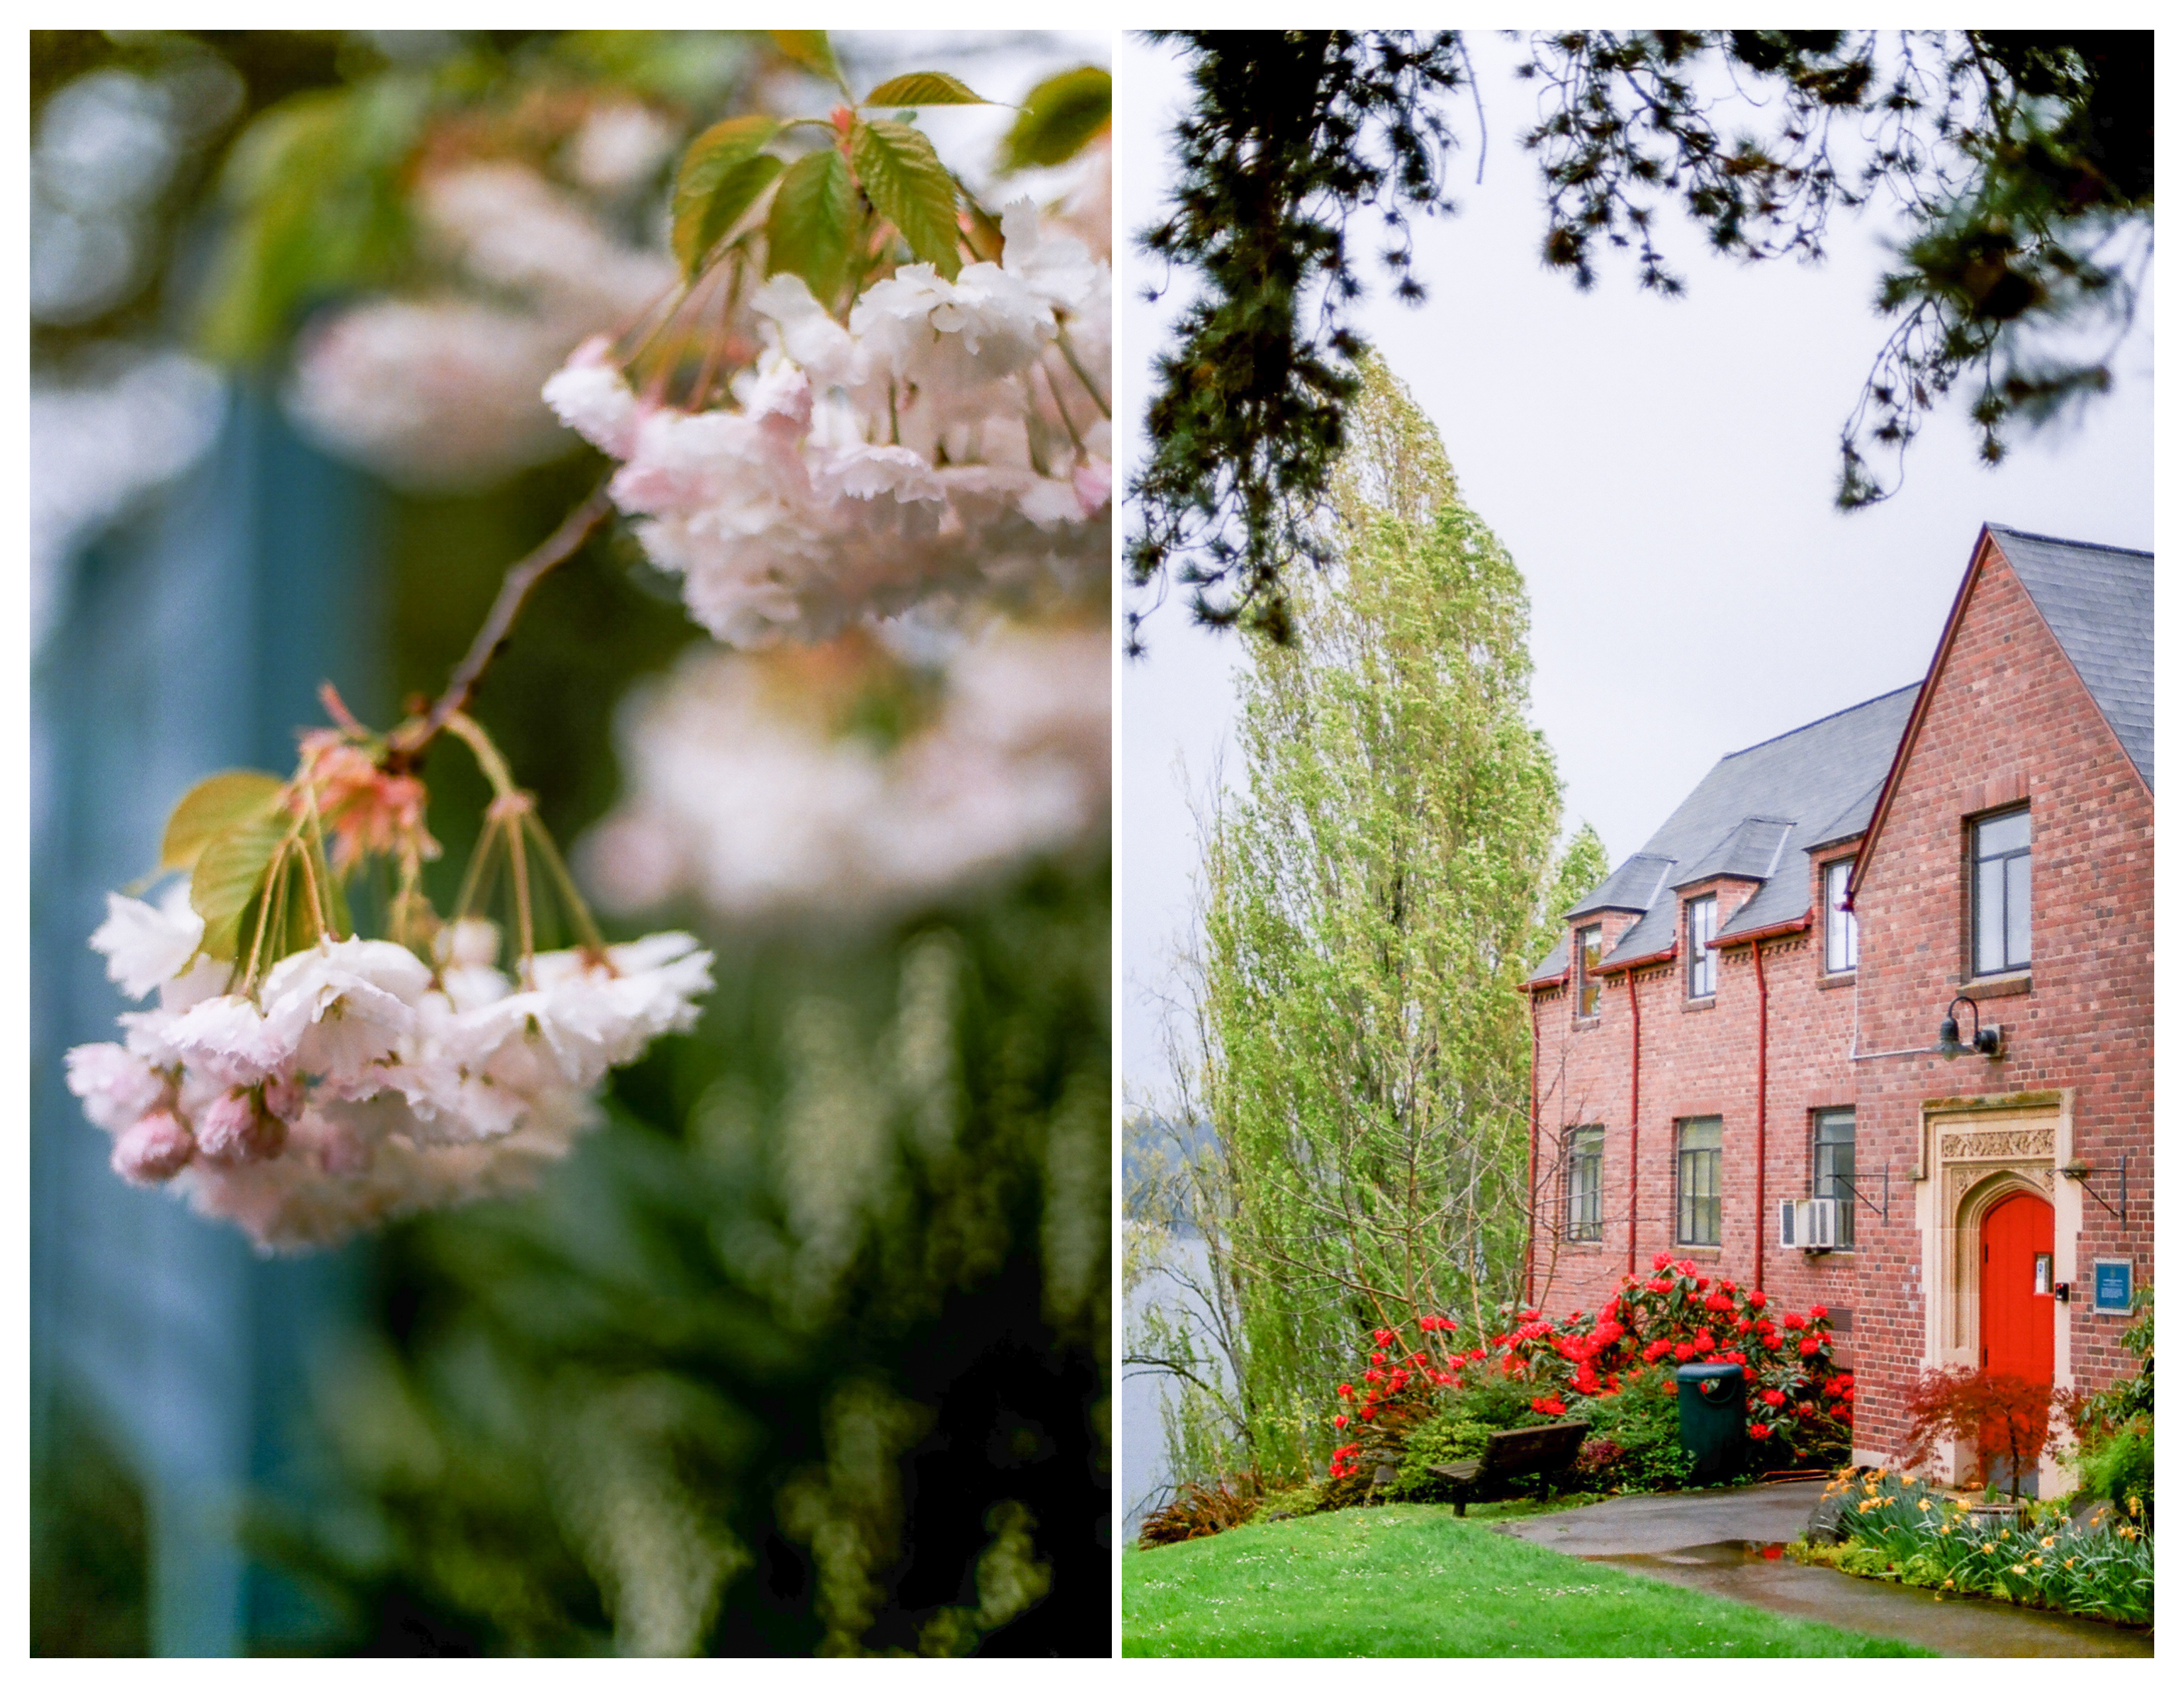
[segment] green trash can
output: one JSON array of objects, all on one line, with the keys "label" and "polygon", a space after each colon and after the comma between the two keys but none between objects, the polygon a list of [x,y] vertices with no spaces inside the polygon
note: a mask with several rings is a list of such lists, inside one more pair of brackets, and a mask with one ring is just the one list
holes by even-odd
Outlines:
[{"label": "green trash can", "polygon": [[1743,1468],[1749,1446],[1746,1414],[1746,1381],[1742,1366],[1730,1363],[1690,1363],[1677,1368],[1680,1441],[1693,1463],[1693,1477],[1702,1481],[1723,1481],[1736,1476]]}]

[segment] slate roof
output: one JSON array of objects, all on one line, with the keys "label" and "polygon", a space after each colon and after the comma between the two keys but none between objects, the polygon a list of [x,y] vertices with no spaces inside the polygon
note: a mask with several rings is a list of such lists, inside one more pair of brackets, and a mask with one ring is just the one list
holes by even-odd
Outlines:
[{"label": "slate roof", "polygon": [[[1804,851],[1864,831],[1920,688],[1916,682],[1723,758],[1646,844],[1570,912],[1574,916],[1611,908],[1639,911],[1641,916],[1602,961],[1603,967],[1666,951],[1677,939],[1678,888],[1718,876],[1759,880],[1759,888],[1719,933],[1724,938],[1793,921],[1809,911],[1809,865]],[[1559,978],[1567,966],[1567,937],[1530,976],[1535,983]]]},{"label": "slate roof", "polygon": [[1987,529],[2150,789],[2153,783],[2153,558],[2152,553],[2048,538],[1989,523]]}]

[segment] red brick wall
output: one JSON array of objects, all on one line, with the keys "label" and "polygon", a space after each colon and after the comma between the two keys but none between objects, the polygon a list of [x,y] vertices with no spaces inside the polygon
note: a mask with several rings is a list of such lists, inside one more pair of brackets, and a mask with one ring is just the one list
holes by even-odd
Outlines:
[{"label": "red brick wall", "polygon": [[[1824,985],[1822,946],[1818,933],[1764,941],[1769,1028],[1765,1208],[1760,1211],[1757,1175],[1758,994],[1749,944],[1721,950],[1712,1006],[1687,1001],[1684,960],[1639,971],[1640,1048],[1636,1257],[1641,1270],[1664,1248],[1708,1263],[1709,1273],[1765,1289],[1792,1306],[1851,1305],[1851,1256],[1809,1256],[1777,1245],[1774,1202],[1810,1194],[1811,1111],[1855,1104],[1847,1055],[1852,991]],[[1577,1023],[1568,988],[1541,992],[1535,1005],[1539,1030],[1540,1168],[1533,1266],[1535,1299],[1552,1314],[1602,1305],[1630,1261],[1631,991],[1627,978],[1611,976],[1595,1024]],[[1681,1248],[1674,1242],[1676,1122],[1713,1114],[1724,1122],[1722,1235],[1719,1249]],[[1557,1153],[1569,1127],[1595,1123],[1606,1127],[1602,1175],[1603,1239],[1598,1245],[1557,1242],[1565,1210]],[[1685,889],[1681,895],[1718,894],[1724,926],[1753,887],[1723,880]]]},{"label": "red brick wall", "polygon": [[[1860,1044],[1873,1051],[1930,1045],[1950,998],[1970,977],[1964,947],[1965,817],[2026,797],[2032,819],[2032,961],[2031,990],[1982,1000],[1981,1017],[2006,1025],[2006,1055],[1999,1061],[1917,1056],[1859,1062],[1860,1164],[1913,1165],[1925,1100],[2071,1089],[2075,1155],[2110,1170],[2126,1149],[2132,1159],[2127,1227],[2084,1195],[2075,1279],[2083,1295],[2067,1311],[2074,1383],[2097,1386],[2120,1376],[2127,1362],[2115,1340],[2122,1321],[2091,1312],[2092,1258],[2130,1255],[2140,1284],[2152,1283],[2153,813],[2151,797],[2005,560],[1986,547],[1954,638],[1926,694],[1893,799],[1869,844],[1855,901],[1861,924]],[[1902,1396],[1924,1354],[1926,1298],[1918,1240],[1908,1202],[1891,1225],[1862,1232],[1856,1262],[1862,1353],[1858,1446],[1892,1453],[1903,1436]],[[2114,1203],[2115,1178],[2104,1170],[2087,1186]],[[2058,1201],[2058,1254],[2064,1250],[2064,1203]]]},{"label": "red brick wall", "polygon": [[[1990,549],[1929,694],[1884,825],[1871,843],[1857,900],[1862,955],[1855,986],[1825,979],[1819,866],[1810,861],[1812,931],[1764,944],[1769,1019],[1764,1211],[1756,1191],[1758,994],[1749,944],[1723,952],[1713,1006],[1686,1005],[1683,961],[1641,971],[1635,1252],[1641,1270],[1673,1242],[1675,1121],[1713,1113],[1723,1118],[1724,1205],[1719,1250],[1680,1250],[1794,1306],[1823,1303],[1852,1313],[1842,1349],[1861,1376],[1857,1443],[1862,1452],[1893,1457],[1903,1433],[1901,1400],[1925,1354],[1925,1295],[1911,1178],[1925,1099],[2072,1089],[2075,1155],[2102,1169],[2088,1186],[2114,1203],[2118,1156],[2131,1154],[2127,1226],[2082,1197],[2067,1382],[2098,1386],[2123,1373],[2118,1320],[2092,1314],[2092,1259],[2128,1254],[2142,1285],[2152,1283],[2152,805],[2148,794],[2007,565]],[[1532,1267],[1535,1300],[1552,1316],[1601,1305],[1630,1261],[1632,983],[1611,975],[1596,1021],[1579,1023],[1568,985],[1535,993],[1539,1147]],[[1948,1002],[1964,979],[1962,850],[1966,816],[2029,796],[2033,820],[2033,963],[2031,990],[1983,1001],[1981,1012],[2008,1025],[2007,1056],[1998,1061],[1914,1056],[1852,1062],[1851,1052],[1930,1046]],[[1854,1250],[1814,1257],[1776,1245],[1774,1202],[1809,1194],[1812,1111],[1854,1104],[1860,1196],[1880,1204],[1886,1167],[1887,1220],[1860,1201]],[[1603,1240],[1596,1245],[1558,1240],[1565,1210],[1559,1148],[1571,1126],[1604,1125]],[[1722,883],[1722,923],[1748,888]],[[1630,917],[1607,916],[1608,949]]]}]

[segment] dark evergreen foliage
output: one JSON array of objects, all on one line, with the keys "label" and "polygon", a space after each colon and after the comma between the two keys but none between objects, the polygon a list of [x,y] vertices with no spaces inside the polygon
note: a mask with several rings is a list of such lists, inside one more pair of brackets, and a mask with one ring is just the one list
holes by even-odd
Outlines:
[{"label": "dark evergreen foliage", "polygon": [[[1838,503],[1854,509],[1890,496],[1924,415],[1961,382],[1984,461],[2000,461],[2009,424],[2036,427],[2106,389],[2153,251],[2153,36],[2148,32],[1658,31],[1539,32],[1518,73],[1537,93],[1540,117],[1522,137],[1542,170],[1547,214],[1542,260],[1589,288],[1606,248],[1631,253],[1641,287],[1673,296],[1683,287],[1655,238],[1663,205],[1682,209],[1719,254],[1746,260],[1822,258],[1830,214],[1880,201],[1902,217],[1902,237],[1875,303],[1888,331],[1842,432]],[[1196,282],[1177,318],[1148,415],[1152,457],[1129,488],[1138,508],[1128,552],[1133,581],[1185,586],[1199,619],[1289,635],[1284,571],[1326,561],[1314,533],[1353,394],[1351,315],[1362,292],[1346,235],[1351,217],[1378,210],[1398,298],[1418,303],[1407,220],[1446,209],[1440,182],[1458,138],[1439,107],[1459,90],[1480,94],[1457,32],[1162,32],[1190,53],[1195,103],[1177,131],[1178,184],[1170,217],[1139,237],[1145,250]]]}]

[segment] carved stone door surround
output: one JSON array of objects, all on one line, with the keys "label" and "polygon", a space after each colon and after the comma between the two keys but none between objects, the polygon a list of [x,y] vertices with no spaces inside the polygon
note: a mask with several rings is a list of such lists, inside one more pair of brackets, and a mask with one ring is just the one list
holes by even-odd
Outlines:
[{"label": "carved stone door surround", "polygon": [[[1925,1293],[1925,1366],[1978,1364],[1981,1224],[1987,1211],[2008,1195],[2025,1190],[2047,1200],[2054,1209],[2055,1279],[2076,1282],[2080,1198],[2076,1186],[2057,1174],[2072,1156],[2073,1089],[2063,1089],[1992,1097],[1936,1097],[1921,1101],[1914,1211],[1920,1237],[1921,1276]],[[2066,1388],[2072,1383],[2069,1319],[2058,1318],[2054,1345],[2055,1382]],[[2052,1493],[2054,1477],[2043,1461],[2042,1493]]]}]

